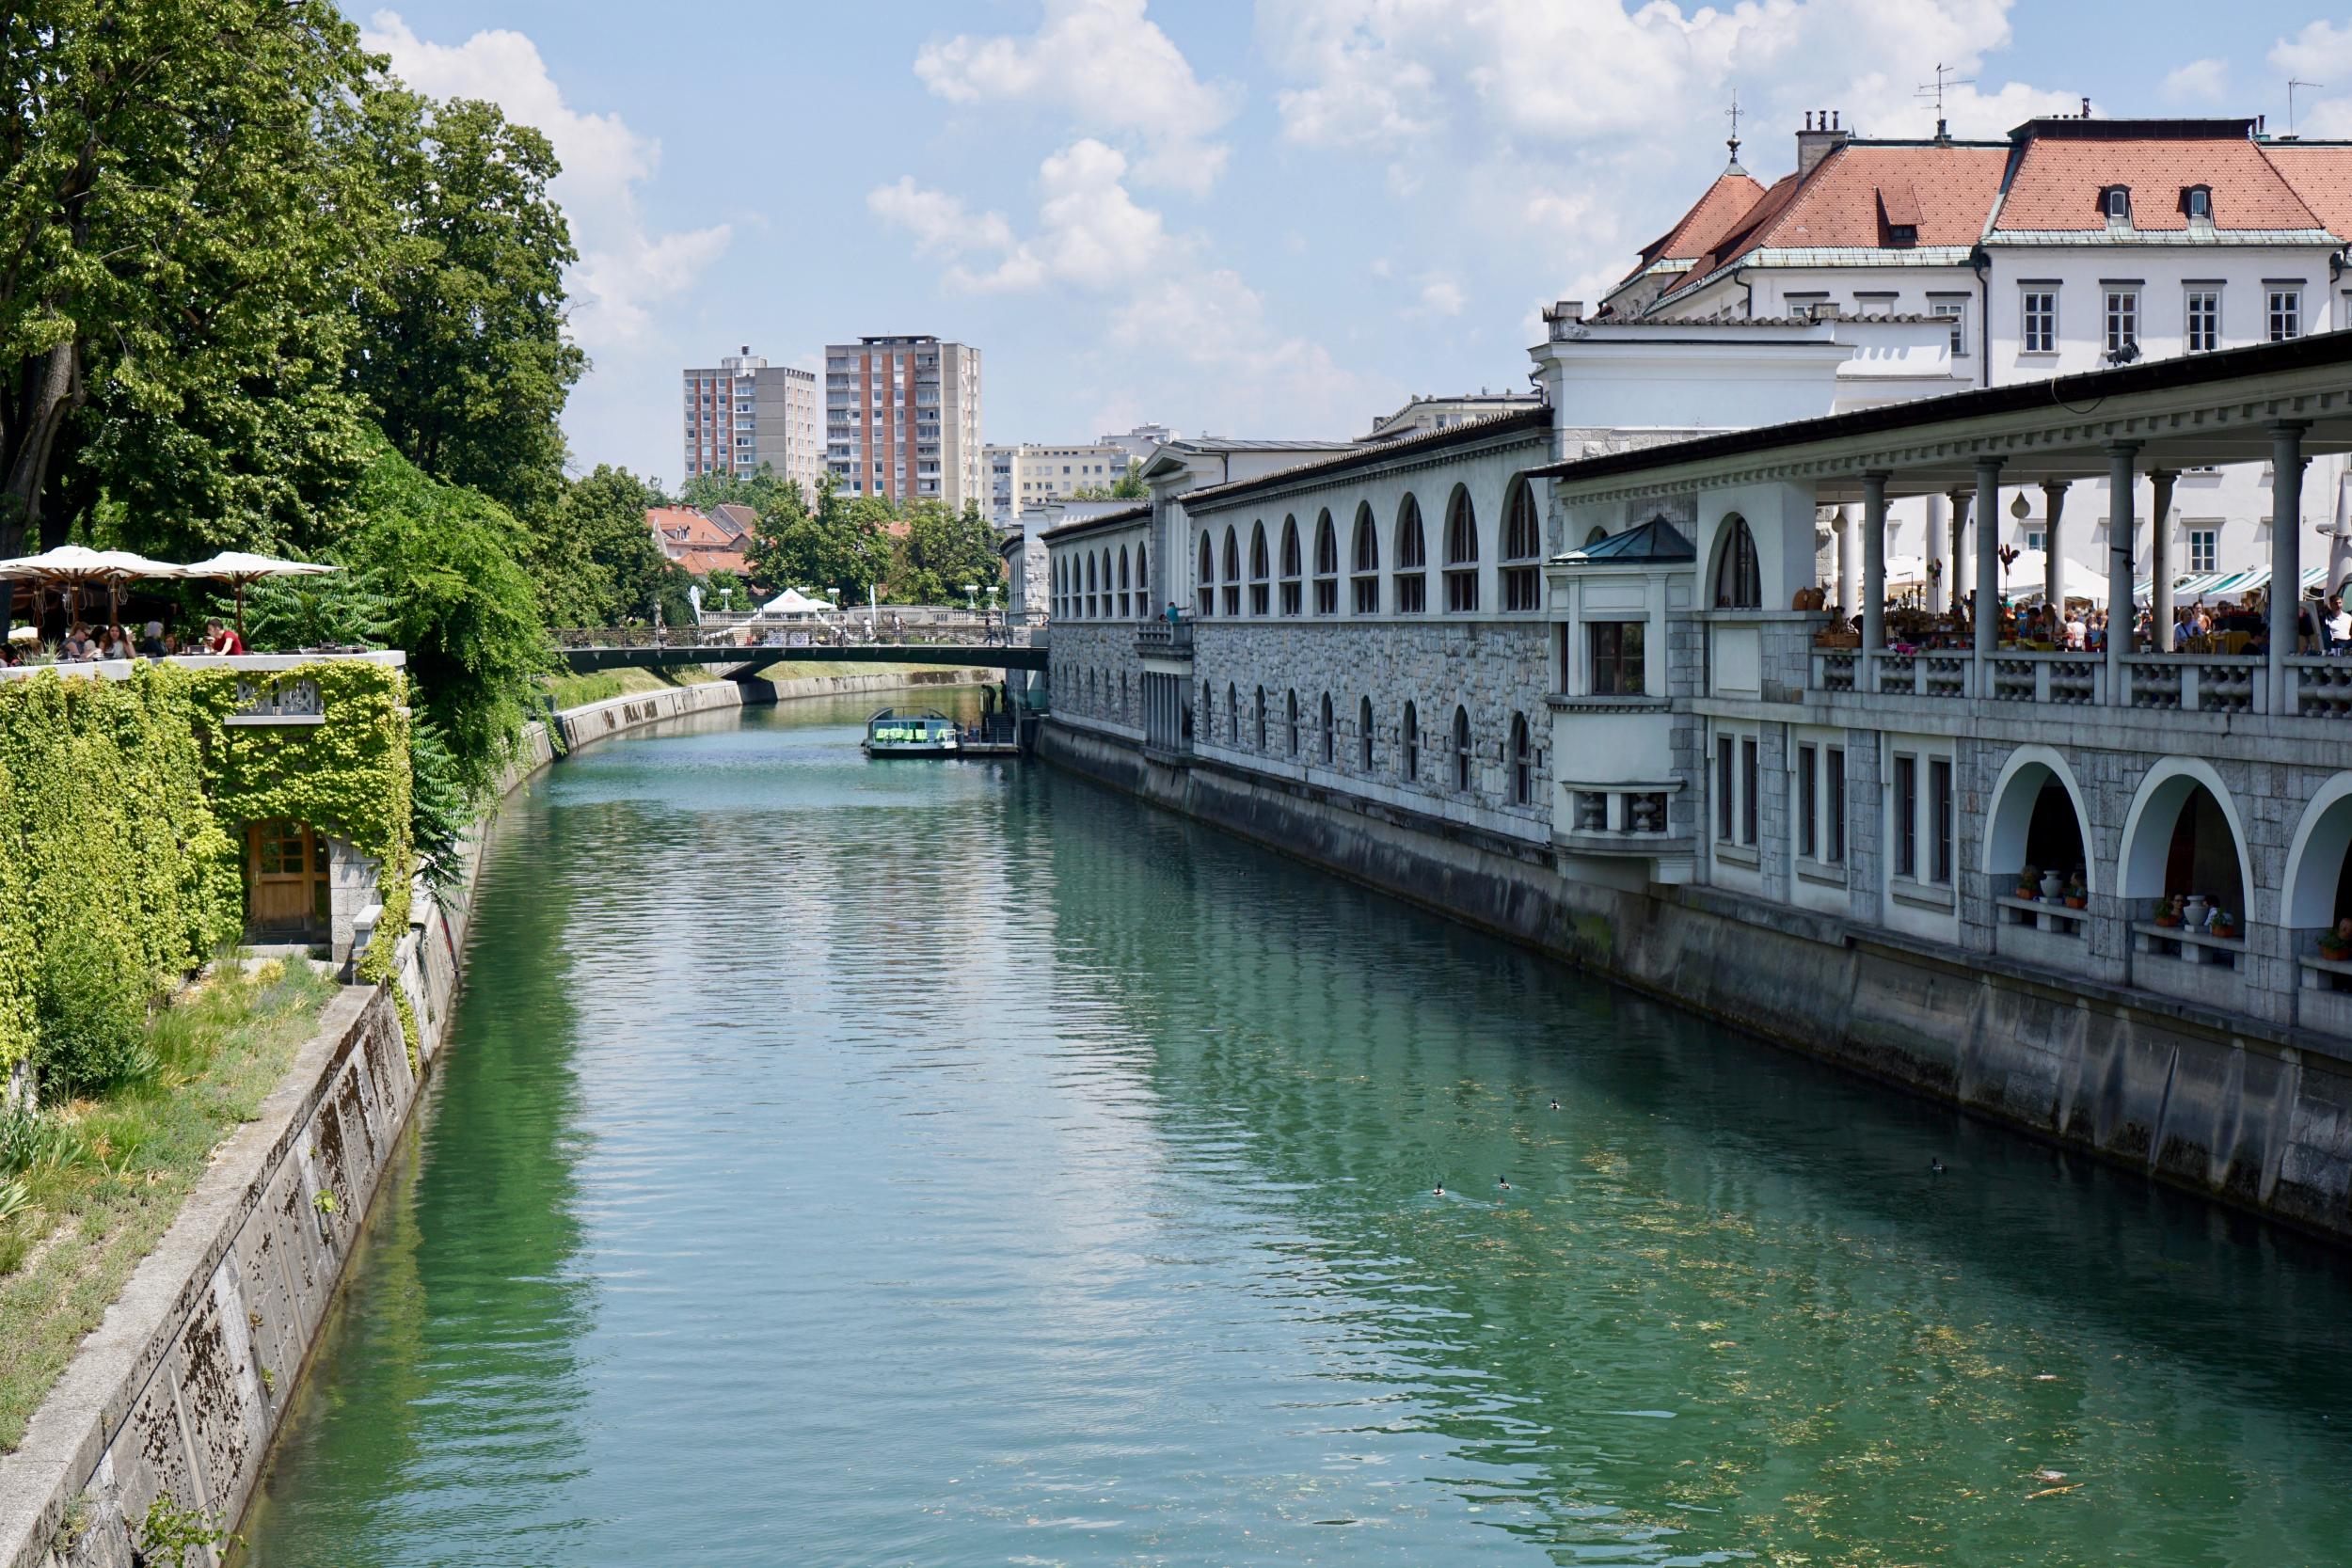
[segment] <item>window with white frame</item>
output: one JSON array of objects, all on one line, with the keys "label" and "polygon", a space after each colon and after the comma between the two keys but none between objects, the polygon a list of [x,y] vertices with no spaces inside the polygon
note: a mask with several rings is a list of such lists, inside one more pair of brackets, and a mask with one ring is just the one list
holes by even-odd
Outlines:
[{"label": "window with white frame", "polygon": [[2139,293],[2136,288],[2108,287],[2105,294],[2106,349],[2110,355],[2121,354],[2137,346],[2139,314]]},{"label": "window with white frame", "polygon": [[1595,621],[1587,624],[1590,694],[1597,696],[1638,696],[1645,694],[1645,622],[1636,621]]},{"label": "window with white frame", "polygon": [[2043,529],[2034,528],[2026,530],[2024,536],[2026,548],[2035,551],[2046,551],[2046,532]]},{"label": "window with white frame", "polygon": [[2266,287],[2267,339],[2271,341],[2281,341],[2301,337],[2301,290],[2299,286],[2274,286]]},{"label": "window with white frame", "polygon": [[1948,757],[1934,757],[1929,762],[1930,860],[1930,880],[1939,886],[1951,886],[1954,870],[1954,827],[1953,765]]},{"label": "window with white frame", "polygon": [[1893,876],[1912,882],[1918,880],[1918,760],[1914,754],[1897,753],[1893,760]]},{"label": "window with white frame", "polygon": [[1949,321],[1949,353],[1955,358],[1968,356],[1966,337],[1967,301],[1960,298],[1942,298],[1930,301],[1930,315]]},{"label": "window with white frame", "polygon": [[1844,861],[1845,814],[1844,748],[1804,741],[1797,747],[1794,771],[1796,847],[1799,859],[1823,865],[1839,865]]},{"label": "window with white frame", "polygon": [[1753,849],[1757,840],[1759,792],[1757,739],[1753,736],[1718,735],[1716,744],[1716,838],[1721,844]]},{"label": "window with white frame", "polygon": [[2206,574],[2217,571],[2217,547],[2218,529],[2214,527],[2192,527],[2187,531],[2187,568],[2191,573]]},{"label": "window with white frame", "polygon": [[2185,194],[2186,214],[2193,222],[2209,223],[2213,216],[2211,191],[2208,186],[2189,186]]},{"label": "window with white frame", "polygon": [[2220,347],[2221,293],[2217,288],[2200,286],[2190,288],[2185,296],[2185,346],[2188,353],[2211,353]]},{"label": "window with white frame", "polygon": [[1716,788],[1715,836],[1719,842],[1733,843],[1736,819],[1735,779],[1736,757],[1734,737],[1728,736],[1718,736],[1716,743]]},{"label": "window with white frame", "polygon": [[2027,287],[2021,293],[2021,350],[2026,353],[2048,354],[2057,352],[2058,324],[2058,291],[2053,287]]}]

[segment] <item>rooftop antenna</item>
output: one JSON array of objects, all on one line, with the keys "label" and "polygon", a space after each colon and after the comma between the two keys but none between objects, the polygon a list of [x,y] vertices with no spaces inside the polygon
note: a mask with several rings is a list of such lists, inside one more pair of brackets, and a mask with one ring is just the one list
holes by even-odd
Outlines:
[{"label": "rooftop antenna", "polygon": [[1935,80],[1931,84],[1921,84],[1914,95],[1920,98],[1932,98],[1936,113],[1936,141],[1949,140],[1944,101],[1946,87],[1953,86],[1973,85],[1974,79],[1949,78],[1949,72],[1958,68],[1940,63],[1934,67]]},{"label": "rooftop antenna", "polygon": [[1740,141],[1738,131],[1741,112],[1739,104],[1737,86],[1732,88],[1730,105],[1724,112],[1730,122],[1730,135],[1726,141],[1730,155],[1730,168],[1738,168]]},{"label": "rooftop antenna", "polygon": [[2296,134],[2296,117],[2295,95],[2297,87],[2313,88],[2323,88],[2326,85],[2291,78],[2286,85],[2291,137]]}]

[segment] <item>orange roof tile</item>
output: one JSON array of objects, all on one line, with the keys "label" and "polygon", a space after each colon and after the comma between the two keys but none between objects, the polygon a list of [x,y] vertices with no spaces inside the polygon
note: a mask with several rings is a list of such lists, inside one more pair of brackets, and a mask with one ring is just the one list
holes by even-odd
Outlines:
[{"label": "orange roof tile", "polygon": [[2188,227],[2184,191],[2198,184],[2211,187],[2215,228],[2221,230],[2314,230],[2321,223],[2258,145],[2241,135],[2217,135],[2206,136],[2123,137],[2033,136],[2027,139],[1994,227],[1997,232],[2100,231],[2107,227],[2100,197],[2107,186],[2130,187],[2133,227],[2141,231],[2182,231]]},{"label": "orange roof tile", "polygon": [[1688,272],[1689,288],[1755,249],[1880,248],[1894,243],[1888,224],[1907,220],[1917,228],[1912,245],[1926,246],[1972,245],[1979,238],[2008,158],[2007,147],[1959,143],[1847,144],[1830,152],[1803,179],[1792,174],[1776,182],[1732,230]]},{"label": "orange roof tile", "polygon": [[1678,260],[1703,256],[1765,196],[1765,187],[1735,166],[1720,174],[1699,199],[1667,232],[1642,249],[1642,265],[1645,267],[1661,259]]},{"label": "orange roof tile", "polygon": [[2352,239],[2352,145],[2331,144],[2268,143],[2261,149],[2311,212],[2339,239]]}]

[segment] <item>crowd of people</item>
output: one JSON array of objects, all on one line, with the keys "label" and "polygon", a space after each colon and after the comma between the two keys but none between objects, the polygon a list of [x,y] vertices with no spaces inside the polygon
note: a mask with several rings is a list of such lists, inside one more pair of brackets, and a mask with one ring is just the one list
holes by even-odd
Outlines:
[{"label": "crowd of people", "polygon": [[[2208,604],[2203,598],[2174,606],[2172,649],[2177,652],[2261,656],[2268,652],[2269,629],[2266,594],[2259,589],[2235,599]],[[2107,609],[2074,599],[2064,605],[2002,606],[1999,636],[2003,645],[2042,651],[2104,652],[2112,626]],[[2352,654],[2352,613],[2341,594],[2314,587],[2298,602],[2296,655],[2341,657]],[[1963,595],[1958,608],[1947,612],[1889,609],[1886,638],[1896,647],[1969,647],[1973,641],[1973,595]],[[2131,648],[2149,652],[2157,646],[2153,610],[2144,604],[2134,610]],[[1857,631],[1862,622],[1857,614],[1849,623]]]},{"label": "crowd of people", "polygon": [[240,633],[216,619],[208,621],[201,635],[167,634],[163,622],[151,620],[135,635],[129,626],[72,624],[61,640],[49,647],[33,641],[11,641],[0,647],[0,667],[18,667],[28,664],[74,663],[139,658],[153,659],[190,655],[237,656],[246,651]]}]

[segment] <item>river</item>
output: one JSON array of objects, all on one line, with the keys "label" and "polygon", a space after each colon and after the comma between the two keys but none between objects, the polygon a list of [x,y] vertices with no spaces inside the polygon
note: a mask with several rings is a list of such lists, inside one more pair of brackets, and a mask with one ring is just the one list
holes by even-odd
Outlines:
[{"label": "river", "polygon": [[583,752],[512,801],[486,853],[464,1000],[441,1066],[247,1523],[246,1563],[278,1568],[449,1564],[2321,1564],[2352,1560],[2352,1266],[2290,1235],[1742,1038],[1037,765],[864,762],[855,747],[866,701],[695,720]]}]

